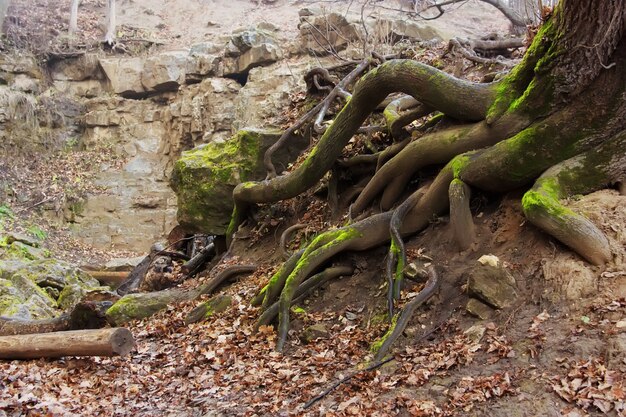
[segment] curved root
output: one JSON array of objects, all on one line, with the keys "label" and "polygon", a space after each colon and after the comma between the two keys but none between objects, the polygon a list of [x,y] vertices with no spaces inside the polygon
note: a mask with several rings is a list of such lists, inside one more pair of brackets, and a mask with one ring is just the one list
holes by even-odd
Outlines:
[{"label": "curved root", "polygon": [[439,284],[438,276],[432,265],[427,268],[428,279],[424,287],[415,298],[414,298],[405,306],[403,310],[398,313],[393,317],[391,326],[381,340],[377,342],[372,346],[372,350],[376,351],[374,361],[377,362],[381,360],[386,356],[393,344],[404,331],[417,307],[418,307],[428,300],[435,292]]},{"label": "curved root", "polygon": [[400,231],[404,219],[408,213],[422,197],[426,190],[422,188],[411,195],[397,208],[393,212],[390,222],[390,233],[391,243],[387,261],[386,270],[388,289],[388,304],[389,318],[392,319],[394,312],[394,302],[400,299],[401,290],[403,285],[404,269],[407,263],[406,252],[405,246]]},{"label": "curved root", "polygon": [[[319,273],[312,276],[298,286],[291,304],[292,305],[300,301],[315,289],[320,287],[327,282],[338,277],[352,275],[354,272],[354,267],[350,266],[337,266],[333,267],[330,267]],[[256,329],[263,325],[269,325],[279,313],[279,302],[275,302],[264,311],[257,321],[255,328]]]},{"label": "curved root", "polygon": [[330,168],[352,136],[359,128],[365,119],[388,94],[399,91],[411,95],[425,105],[443,112],[460,120],[483,120],[495,97],[495,86],[491,84],[476,84],[457,79],[434,68],[414,61],[402,60],[390,60],[366,74],[357,84],[353,95],[303,163],[291,173],[262,182],[249,182],[237,185],[233,193],[235,207],[227,235],[231,236],[243,220],[249,203],[271,202],[293,197],[313,186]]},{"label": "curved root", "polygon": [[623,132],[602,145],[561,163],[546,171],[536,182],[532,189],[525,194],[522,201],[524,212],[529,221],[571,248],[582,257],[596,265],[603,264],[611,259],[611,250],[606,236],[588,219],[563,206],[559,200],[575,194],[585,194],[601,188],[617,180],[626,173],[626,132]]},{"label": "curved root", "polygon": [[415,172],[424,167],[430,165],[446,163],[456,156],[464,152],[493,145],[507,138],[527,126],[528,119],[512,114],[507,114],[491,125],[485,122],[469,125],[459,126],[428,134],[410,143],[380,168],[353,205],[353,213],[357,214],[363,211],[379,193],[383,193],[381,201],[381,208],[386,211],[394,204]]}]

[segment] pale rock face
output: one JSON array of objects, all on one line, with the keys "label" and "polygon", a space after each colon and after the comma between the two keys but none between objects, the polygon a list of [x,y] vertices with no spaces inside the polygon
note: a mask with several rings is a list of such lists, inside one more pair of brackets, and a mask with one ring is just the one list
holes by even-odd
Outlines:
[{"label": "pale rock face", "polygon": [[110,88],[113,93],[126,97],[136,97],[145,94],[145,89],[142,83],[142,75],[144,64],[143,58],[105,58],[100,60],[100,64],[110,84]]},{"label": "pale rock face", "polygon": [[113,247],[142,251],[148,250],[151,244],[166,235],[176,224],[176,196],[167,183],[173,166],[181,151],[207,142],[224,140],[232,135],[232,125],[235,118],[235,99],[241,87],[235,80],[221,78],[206,78],[201,83],[180,86],[178,93],[165,93],[168,100],[156,99],[134,100],[113,96],[94,99],[89,102],[85,118],[86,132],[83,143],[89,149],[103,143],[110,144],[125,162],[120,169],[104,166],[97,176],[97,183],[106,189],[106,195],[89,195],[82,210],[73,220],[76,224],[76,235],[86,242],[102,248]]}]

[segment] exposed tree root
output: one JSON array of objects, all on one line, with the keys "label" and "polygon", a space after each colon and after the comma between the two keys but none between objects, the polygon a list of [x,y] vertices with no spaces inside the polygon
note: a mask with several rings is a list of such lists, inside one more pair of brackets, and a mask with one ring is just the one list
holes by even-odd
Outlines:
[{"label": "exposed tree root", "polygon": [[[336,266],[334,267],[330,267],[319,273],[315,274],[299,285],[294,295],[291,305],[296,304],[304,298],[315,289],[320,287],[327,282],[341,276],[348,276],[354,274],[354,267],[350,266]],[[263,325],[269,325],[276,317],[279,313],[280,302],[275,302],[265,310],[259,318],[255,327],[257,328]]]},{"label": "exposed tree root", "polygon": [[416,309],[430,298],[435,292],[439,284],[438,276],[432,265],[427,268],[428,279],[423,288],[416,297],[406,304],[404,308],[393,317],[391,326],[387,332],[380,341],[374,344],[372,349],[376,351],[374,359],[375,362],[381,361],[389,352],[393,344],[404,331]]},{"label": "exposed tree root", "polygon": [[[325,98],[312,109],[303,116],[293,125],[283,133],[279,139],[264,153],[264,165],[267,171],[267,179],[271,179],[276,177],[276,170],[272,162],[272,156],[296,131],[300,129],[312,119],[316,117],[314,126],[316,131],[320,132],[322,122],[332,102],[338,97],[345,97],[345,88],[364,72],[373,62],[371,59],[364,60],[339,83],[335,86]],[[315,81],[316,74],[315,72],[312,76]],[[320,86],[316,85],[320,89],[324,89]],[[326,75],[329,72],[325,70]],[[325,74],[322,70],[321,74]]]},{"label": "exposed tree root", "polygon": [[475,230],[470,209],[470,188],[459,179],[456,179],[451,182],[449,189],[450,211],[450,223],[453,233],[454,238],[460,250],[465,250],[469,248],[473,242],[475,237]]},{"label": "exposed tree root", "polygon": [[399,91],[411,95],[427,106],[439,110],[460,120],[479,120],[484,118],[495,96],[495,85],[477,84],[459,80],[436,69],[414,61],[394,60],[386,62],[363,77],[357,84],[352,97],[320,140],[303,164],[289,174],[274,178],[261,183],[249,182],[238,185],[232,194],[236,205],[228,232],[229,237],[234,232],[245,217],[248,203],[271,202],[293,197],[313,186],[330,168],[352,136],[358,129],[365,119],[389,93]]},{"label": "exposed tree root", "polygon": [[[357,158],[342,164],[353,168],[377,161],[378,168],[353,205],[352,214],[363,213],[379,195],[383,211],[393,208],[415,174],[425,166],[444,165],[429,187],[413,195],[396,210],[375,214],[338,229],[322,233],[308,245],[290,257],[253,301],[263,305],[265,323],[279,311],[277,351],[284,350],[289,330],[289,308],[303,282],[311,275],[322,269],[340,252],[370,249],[392,239],[388,268],[390,310],[399,295],[404,264],[403,237],[424,229],[433,217],[450,210],[452,227],[460,249],[469,248],[473,241],[473,224],[469,207],[469,189],[502,192],[536,184],[523,198],[524,213],[530,221],[567,245],[590,262],[601,264],[611,259],[611,253],[606,238],[589,220],[563,207],[559,200],[573,194],[585,193],[626,179],[625,147],[626,103],[623,99],[626,87],[623,69],[626,65],[626,0],[610,3],[592,4],[578,0],[562,0],[551,19],[540,30],[520,64],[499,82],[481,85],[463,82],[422,64],[399,60],[387,61],[361,78],[349,100],[303,163],[291,173],[263,182],[239,184],[234,192],[235,207],[230,232],[234,231],[244,218],[248,204],[271,202],[293,197],[309,189],[331,169],[344,147],[372,111],[392,92],[405,93],[430,110],[442,112],[454,125],[438,124],[421,138],[397,145],[401,150],[387,160],[382,154]],[[396,319],[383,343],[381,356],[402,331],[414,306],[410,304]],[[395,103],[387,110],[390,127],[399,119],[399,103]],[[605,30],[581,31],[578,23],[584,18]],[[430,278],[423,296],[433,293],[435,285]],[[595,56],[580,45],[595,45]]]},{"label": "exposed tree root", "polygon": [[287,259],[292,255],[287,249],[286,246],[288,240],[292,233],[303,228],[307,227],[306,224],[302,224],[298,223],[289,227],[281,234],[280,241],[280,249],[284,257]]},{"label": "exposed tree root", "polygon": [[567,160],[547,170],[536,182],[532,189],[523,196],[523,207],[526,217],[534,224],[559,240],[593,264],[603,264],[611,259],[611,252],[607,238],[592,222],[562,205],[559,200],[575,194],[586,194],[607,186],[626,174],[626,131],[624,131],[599,146],[573,158]]},{"label": "exposed tree root", "polygon": [[432,113],[432,109],[419,103],[413,96],[405,95],[392,101],[385,107],[384,114],[386,120],[388,131],[395,140],[403,139],[401,138],[406,135],[403,130],[405,126],[418,119]]},{"label": "exposed tree root", "polygon": [[386,271],[388,290],[387,301],[390,321],[394,314],[394,303],[399,300],[403,284],[404,271],[407,261],[405,245],[400,231],[403,221],[408,213],[422,197],[424,193],[424,189],[420,189],[408,197],[393,213],[390,222],[390,233],[391,243],[386,266]]},{"label": "exposed tree root", "polygon": [[[457,52],[467,59],[473,62],[486,65],[500,65],[506,68],[511,67],[515,65],[515,61],[507,58],[510,54],[508,51],[509,48],[513,49],[520,48],[524,45],[524,40],[520,38],[516,38],[493,40],[474,40],[468,39],[452,38],[449,42],[447,53],[452,52]],[[490,57],[495,55],[495,59]]]}]

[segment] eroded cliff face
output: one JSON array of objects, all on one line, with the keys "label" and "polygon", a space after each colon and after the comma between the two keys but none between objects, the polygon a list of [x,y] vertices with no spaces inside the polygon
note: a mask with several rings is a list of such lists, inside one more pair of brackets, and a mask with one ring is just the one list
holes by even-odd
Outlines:
[{"label": "eroded cliff face", "polygon": [[[307,8],[300,11],[299,36],[266,22],[184,48],[157,51],[137,56],[79,52],[52,55],[44,63],[19,51],[0,56],[0,98],[4,97],[5,105],[0,112],[0,129],[5,149],[9,149],[14,131],[22,129],[21,137],[37,143],[38,157],[44,157],[51,135],[62,148],[98,151],[105,148],[116,157],[91,165],[96,193],[92,189],[70,201],[40,204],[45,215],[70,224],[73,234],[84,242],[103,249],[115,248],[143,252],[155,241],[163,238],[176,224],[177,201],[169,183],[174,164],[182,152],[203,144],[227,142],[238,130],[249,128],[266,129],[279,127],[284,121],[281,114],[289,105],[292,95],[305,90],[303,75],[313,67],[333,65],[332,54],[345,49],[360,53],[366,25],[370,34],[392,50],[397,43],[407,42],[412,44],[449,37],[445,30],[406,21],[371,17],[363,25],[358,14],[352,17],[317,9]],[[24,126],[32,121],[40,126],[31,134],[23,134]],[[46,114],[30,119],[23,114],[42,112]]]}]

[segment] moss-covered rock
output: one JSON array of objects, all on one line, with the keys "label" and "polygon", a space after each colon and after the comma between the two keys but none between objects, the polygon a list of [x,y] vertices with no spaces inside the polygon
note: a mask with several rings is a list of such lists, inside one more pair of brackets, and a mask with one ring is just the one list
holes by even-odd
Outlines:
[{"label": "moss-covered rock", "polygon": [[[171,185],[178,197],[178,220],[180,224],[199,232],[214,234],[224,234],[229,223],[233,207],[232,194],[234,187],[239,183],[250,180],[260,180],[266,175],[263,163],[263,154],[280,137],[281,132],[277,130],[268,130],[246,129],[238,132],[234,137],[223,143],[213,142],[183,153],[180,159],[176,162],[172,176]],[[294,138],[275,154],[273,161],[279,172],[284,169],[289,161],[293,160],[309,143],[301,138]]]},{"label": "moss-covered rock", "polygon": [[4,239],[0,252],[0,316],[13,317],[28,319],[45,319],[52,318],[60,314],[62,309],[68,309],[74,306],[85,293],[91,290],[102,288],[99,282],[77,268],[65,262],[54,259],[45,259],[48,255],[46,250],[32,246],[22,239]]}]

